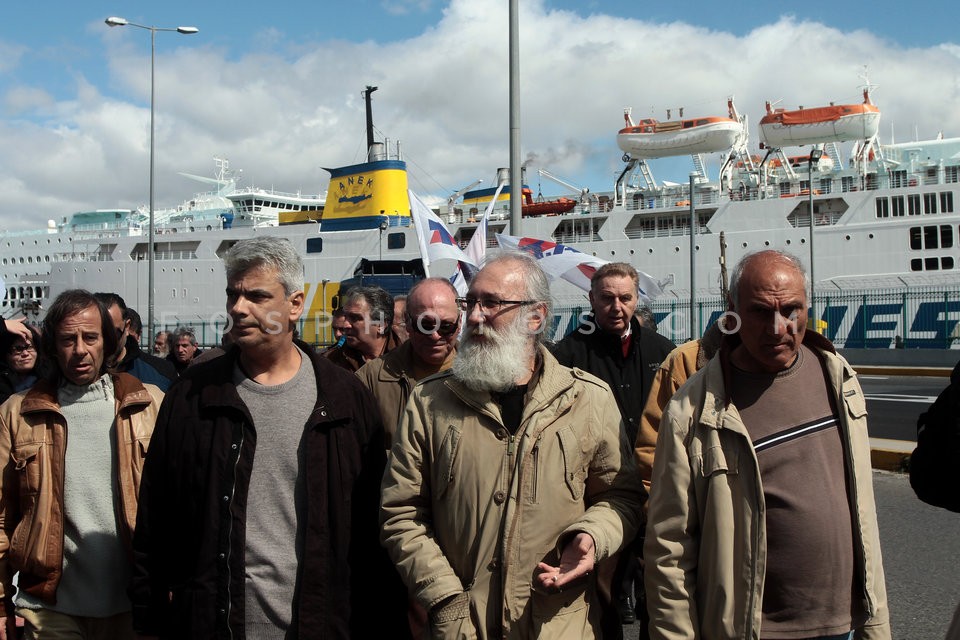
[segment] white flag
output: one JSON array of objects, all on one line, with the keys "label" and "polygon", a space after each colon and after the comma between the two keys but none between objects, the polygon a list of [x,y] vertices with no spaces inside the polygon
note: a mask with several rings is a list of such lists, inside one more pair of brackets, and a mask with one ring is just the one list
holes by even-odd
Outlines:
[{"label": "white flag", "polygon": [[416,228],[421,255],[426,272],[429,276],[428,266],[434,261],[447,259],[472,263],[454,239],[438,216],[411,190],[408,191],[413,221]]},{"label": "white flag", "polygon": [[[541,267],[551,280],[561,278],[586,291],[590,291],[590,281],[597,269],[609,261],[586,254],[566,245],[559,244],[549,241],[497,234],[498,243],[502,248],[522,251],[537,258]],[[639,299],[646,304],[663,293],[662,289],[652,277],[638,270],[639,280]]]}]

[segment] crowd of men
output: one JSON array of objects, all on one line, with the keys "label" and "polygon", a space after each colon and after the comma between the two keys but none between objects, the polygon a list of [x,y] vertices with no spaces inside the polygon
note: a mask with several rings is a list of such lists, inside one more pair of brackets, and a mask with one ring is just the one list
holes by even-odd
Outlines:
[{"label": "crowd of men", "polygon": [[[675,348],[641,312],[637,271],[627,263],[608,263],[591,278],[590,315],[556,343],[549,281],[533,256],[507,252],[489,257],[462,296],[446,278],[424,278],[398,301],[380,287],[356,287],[341,294],[333,346],[320,352],[296,336],[305,305],[303,261],[288,240],[261,237],[237,242],[224,256],[229,331],[218,346],[203,352],[189,327],[153,335],[152,354],[141,349],[141,319],[115,294],[72,290],[59,295],[45,314],[39,345],[50,371],[0,406],[0,638],[251,638],[620,638],[623,624],[639,621],[642,638],[842,639],[891,637],[871,478],[864,398],[853,371],[822,336],[806,329],[807,283],[801,263],[786,253],[768,250],[746,256],[733,271],[727,316],[699,339]],[[0,338],[13,342],[34,335],[19,321],[3,321]]]}]

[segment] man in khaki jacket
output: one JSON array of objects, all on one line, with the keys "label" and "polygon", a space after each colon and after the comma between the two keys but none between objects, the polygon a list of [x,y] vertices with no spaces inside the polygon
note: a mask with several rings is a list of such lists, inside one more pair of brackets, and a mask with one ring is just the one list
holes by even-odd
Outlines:
[{"label": "man in khaki jacket", "polygon": [[597,638],[599,626],[593,571],[595,561],[608,557],[634,536],[641,519],[643,493],[627,443],[620,438],[621,415],[607,384],[586,372],[561,366],[539,342],[549,324],[551,303],[548,282],[533,257],[508,253],[490,260],[472,282],[467,297],[458,300],[466,314],[466,326],[453,368],[417,385],[401,419],[382,489],[382,539],[413,597],[429,612],[429,633],[432,638]]},{"label": "man in khaki jacket", "polygon": [[776,250],[747,255],[733,271],[724,335],[719,353],[679,389],[663,413],[653,465],[644,555],[651,639],[671,639],[864,638],[886,640],[891,636],[872,482],[865,399],[852,369],[825,338],[806,329],[808,303],[805,274],[798,259]]},{"label": "man in khaki jacket", "polygon": [[[56,374],[13,396],[0,409],[0,594],[4,608],[0,615],[0,639],[14,638],[12,604],[25,620],[26,638],[133,638],[130,604],[126,591],[132,571],[130,556],[142,467],[163,393],[125,373],[111,375],[105,371],[108,355],[116,352],[118,337],[106,308],[89,292],[73,289],[58,296],[46,314],[41,344],[50,361],[56,364]],[[18,591],[14,599],[12,577],[18,572]]]},{"label": "man in khaki jacket", "polygon": [[356,373],[376,399],[383,417],[385,433],[385,446],[389,449],[403,410],[416,382],[430,375],[447,369],[452,365],[456,352],[457,339],[460,328],[461,312],[456,302],[457,292],[448,279],[437,277],[417,281],[405,298],[404,323],[409,338],[401,345],[380,358],[367,363]]}]

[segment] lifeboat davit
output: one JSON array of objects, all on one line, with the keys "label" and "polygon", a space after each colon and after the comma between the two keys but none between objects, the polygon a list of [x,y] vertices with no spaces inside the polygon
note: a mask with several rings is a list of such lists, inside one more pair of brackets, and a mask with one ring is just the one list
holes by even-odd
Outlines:
[{"label": "lifeboat davit", "polygon": [[627,126],[618,132],[617,141],[620,149],[637,159],[646,159],[726,151],[734,145],[744,130],[730,103],[730,117],[711,116],[662,122],[651,118],[644,119],[637,123],[633,123],[627,110],[624,116]]},{"label": "lifeboat davit", "polygon": [[865,140],[877,135],[881,110],[870,101],[868,90],[864,90],[864,100],[863,104],[834,105],[796,110],[772,109],[770,103],[766,104],[767,113],[760,121],[759,125],[761,142],[766,147],[778,148],[830,142],[840,142],[852,140]]}]

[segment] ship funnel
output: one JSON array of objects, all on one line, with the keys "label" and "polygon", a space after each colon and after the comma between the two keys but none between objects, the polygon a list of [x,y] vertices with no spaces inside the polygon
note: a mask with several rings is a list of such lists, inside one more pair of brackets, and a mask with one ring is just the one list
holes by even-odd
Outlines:
[{"label": "ship funnel", "polygon": [[385,144],[381,142],[375,142],[368,148],[368,162],[374,162],[387,159],[387,154]]},{"label": "ship funnel", "polygon": [[495,180],[497,186],[504,186],[509,184],[509,168],[498,168],[497,173],[496,182]]}]

